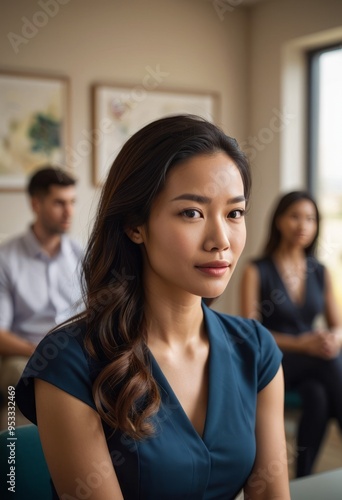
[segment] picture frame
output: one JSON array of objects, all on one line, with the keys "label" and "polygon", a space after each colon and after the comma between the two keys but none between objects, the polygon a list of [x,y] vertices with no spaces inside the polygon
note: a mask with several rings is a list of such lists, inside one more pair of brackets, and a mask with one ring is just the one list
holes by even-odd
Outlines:
[{"label": "picture frame", "polygon": [[111,165],[121,148],[128,138],[145,125],[164,116],[178,114],[195,114],[214,122],[219,120],[220,100],[219,94],[215,92],[198,92],[170,89],[162,89],[148,90],[143,85],[137,86],[109,83],[97,83],[92,86],[92,130],[91,134],[93,149],[93,184],[98,187],[103,185]]},{"label": "picture frame", "polygon": [[24,191],[28,176],[36,169],[48,164],[59,167],[66,168],[66,149],[69,142],[69,97],[70,87],[69,78],[64,76],[54,76],[21,72],[10,72],[0,70],[0,191]]}]

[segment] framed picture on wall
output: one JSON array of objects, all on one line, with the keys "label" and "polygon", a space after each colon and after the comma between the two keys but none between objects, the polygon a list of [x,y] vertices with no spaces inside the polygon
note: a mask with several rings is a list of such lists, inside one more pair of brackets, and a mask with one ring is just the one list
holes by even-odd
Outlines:
[{"label": "framed picture on wall", "polygon": [[144,85],[130,86],[100,83],[92,86],[92,117],[93,129],[91,135],[93,147],[93,182],[95,186],[101,186],[106,178],[109,168],[125,141],[138,130],[148,123],[164,116],[186,113],[195,114],[214,122],[219,120],[219,94],[212,92],[196,92],[177,90],[147,90]]},{"label": "framed picture on wall", "polygon": [[36,169],[44,165],[49,164],[66,168],[66,160],[65,155],[69,132],[68,108],[69,88],[69,80],[65,77],[56,77],[37,75],[16,72],[6,72],[0,71],[0,191],[20,191],[24,189],[29,175]]}]

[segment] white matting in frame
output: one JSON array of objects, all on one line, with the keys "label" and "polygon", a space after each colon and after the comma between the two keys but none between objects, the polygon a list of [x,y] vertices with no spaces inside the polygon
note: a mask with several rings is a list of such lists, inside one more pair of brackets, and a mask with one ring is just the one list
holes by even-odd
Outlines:
[{"label": "white matting in frame", "polygon": [[179,114],[191,114],[198,115],[210,121],[214,122],[219,119],[219,95],[213,92],[189,92],[169,90],[146,90],[141,86],[132,87],[126,86],[117,86],[113,84],[95,84],[93,88],[93,180],[95,186],[101,186],[106,178],[108,171],[120,149],[130,136],[147,124],[161,117]]}]

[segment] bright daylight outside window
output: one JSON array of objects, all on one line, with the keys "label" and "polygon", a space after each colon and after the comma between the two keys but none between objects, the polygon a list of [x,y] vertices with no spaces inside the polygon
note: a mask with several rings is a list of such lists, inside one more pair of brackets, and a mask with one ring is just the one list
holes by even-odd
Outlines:
[{"label": "bright daylight outside window", "polygon": [[322,218],[319,244],[318,249],[318,257],[330,268],[339,305],[342,307],[342,43],[341,45],[327,48],[309,54],[309,75],[310,84],[309,119],[309,186],[317,201]]}]

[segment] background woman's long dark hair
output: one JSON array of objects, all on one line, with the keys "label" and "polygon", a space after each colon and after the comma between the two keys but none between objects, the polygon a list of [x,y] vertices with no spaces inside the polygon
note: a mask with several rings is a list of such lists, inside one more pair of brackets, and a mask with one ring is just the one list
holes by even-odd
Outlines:
[{"label": "background woman's long dark hair", "polygon": [[277,219],[281,216],[295,203],[305,200],[310,201],[314,206],[316,214],[317,228],[316,234],[313,240],[309,246],[304,249],[307,256],[313,256],[315,255],[319,231],[320,218],[318,208],[316,203],[312,196],[307,191],[292,191],[280,197],[277,203],[272,216],[268,238],[263,253],[264,256],[271,256],[279,246],[281,239],[281,234],[277,226]]},{"label": "background woman's long dark hair", "polygon": [[176,164],[199,154],[212,154],[219,151],[227,153],[235,163],[242,177],[246,199],[249,199],[251,180],[247,159],[234,140],[210,122],[195,116],[183,115],[164,118],[149,124],[132,136],[121,149],[112,166],[102,191],[96,218],[83,263],[83,275],[84,297],[86,308],[85,316],[87,328],[86,347],[91,355],[103,361],[104,367],[93,385],[93,394],[98,411],[104,421],[114,429],[119,429],[137,440],[154,433],[151,418],[159,409],[160,397],[157,385],[151,374],[146,343],[146,329],[144,321],[144,292],[142,284],[142,259],[140,247],[132,242],[125,233],[125,228],[134,227],[144,224],[148,219],[152,203],[156,196],[163,188],[168,171]]}]

